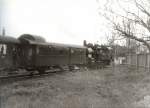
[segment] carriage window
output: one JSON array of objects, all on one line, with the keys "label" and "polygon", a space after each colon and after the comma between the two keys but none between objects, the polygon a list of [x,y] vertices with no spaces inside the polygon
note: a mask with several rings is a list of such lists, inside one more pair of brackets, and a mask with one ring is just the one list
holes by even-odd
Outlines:
[{"label": "carriage window", "polygon": [[64,50],[60,50],[60,52],[59,50],[60,54],[64,54],[65,53]]},{"label": "carriage window", "polygon": [[74,52],[73,48],[72,50],[71,48],[71,54],[75,53]]},{"label": "carriage window", "polygon": [[65,48],[61,48],[59,52],[60,52],[61,55],[65,55],[68,54],[68,50],[70,49]]},{"label": "carriage window", "polygon": [[28,56],[30,56],[31,58],[32,54],[32,49],[30,48],[28,52]]},{"label": "carriage window", "polygon": [[40,46],[39,49],[39,51],[38,51],[40,55],[61,55],[59,54],[63,55],[68,54],[68,51],[69,49],[61,47],[49,46]]},{"label": "carriage window", "polygon": [[7,51],[7,45],[3,44],[0,44],[0,55],[4,55],[2,56],[6,55]]},{"label": "carriage window", "polygon": [[53,53],[54,52],[52,47],[48,46],[40,46],[38,50],[37,51],[38,54],[43,55],[49,55]]},{"label": "carriage window", "polygon": [[39,50],[39,54],[42,55],[46,55],[47,53],[47,48],[45,47],[40,47]]},{"label": "carriage window", "polygon": [[39,47],[36,48],[36,53],[39,54]]},{"label": "carriage window", "polygon": [[82,50],[80,49],[75,48],[77,49],[71,49],[71,53],[75,55],[80,55],[82,52]]}]

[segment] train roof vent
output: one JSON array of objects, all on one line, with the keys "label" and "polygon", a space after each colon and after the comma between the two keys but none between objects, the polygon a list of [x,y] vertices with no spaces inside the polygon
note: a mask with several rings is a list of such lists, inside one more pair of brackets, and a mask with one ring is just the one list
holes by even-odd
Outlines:
[{"label": "train roof vent", "polygon": [[21,42],[31,44],[35,44],[38,43],[36,44],[41,43],[45,43],[46,42],[44,38],[39,36],[27,34],[24,34],[20,36],[19,39]]}]

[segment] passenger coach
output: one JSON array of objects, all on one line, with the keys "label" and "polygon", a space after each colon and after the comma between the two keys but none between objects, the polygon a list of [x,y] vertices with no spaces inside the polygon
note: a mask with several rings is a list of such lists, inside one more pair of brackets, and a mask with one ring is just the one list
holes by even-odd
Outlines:
[{"label": "passenger coach", "polygon": [[13,68],[18,67],[19,65],[19,59],[17,55],[18,55],[17,52],[19,52],[19,48],[18,47],[20,43],[20,41],[12,37],[8,36],[0,36],[0,69]]},{"label": "passenger coach", "polygon": [[19,36],[19,39],[21,43],[20,45],[21,51],[20,55],[21,59],[21,66],[22,66],[28,69],[36,69],[40,71],[43,71],[48,68],[52,66],[68,65],[69,66],[74,65],[78,65],[85,64],[86,62],[86,47],[75,45],[71,45],[54,43],[50,43],[46,42],[44,38],[38,36],[26,34]]}]

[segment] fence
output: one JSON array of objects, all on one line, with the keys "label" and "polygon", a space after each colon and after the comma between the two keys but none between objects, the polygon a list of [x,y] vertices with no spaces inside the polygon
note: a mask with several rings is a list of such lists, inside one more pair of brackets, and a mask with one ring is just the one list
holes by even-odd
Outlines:
[{"label": "fence", "polygon": [[148,54],[131,54],[126,57],[126,62],[129,66],[130,65],[138,67],[150,68],[150,53],[146,53]]}]

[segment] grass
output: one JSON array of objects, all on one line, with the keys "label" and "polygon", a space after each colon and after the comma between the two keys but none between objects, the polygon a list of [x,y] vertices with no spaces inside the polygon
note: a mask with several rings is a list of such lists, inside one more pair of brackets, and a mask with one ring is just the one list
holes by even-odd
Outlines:
[{"label": "grass", "polygon": [[149,72],[143,70],[125,66],[117,66],[113,68],[110,67],[98,70],[82,70],[74,72],[67,72],[50,76],[46,76],[41,78],[36,78],[14,82],[4,84],[0,86],[0,108],[150,108],[148,102],[150,99],[150,76]]}]

